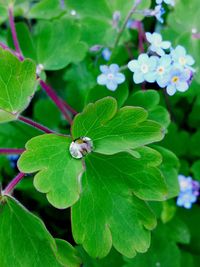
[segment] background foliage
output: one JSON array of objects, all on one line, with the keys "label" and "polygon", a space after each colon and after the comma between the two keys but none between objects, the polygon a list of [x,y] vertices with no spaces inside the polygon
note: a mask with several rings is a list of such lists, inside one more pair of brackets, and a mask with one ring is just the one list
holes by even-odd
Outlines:
[{"label": "background foliage", "polygon": [[[200,211],[199,200],[190,210],[176,206],[176,199],[179,194],[178,174],[189,176],[200,182],[200,97],[199,93],[200,73],[200,51],[199,0],[177,0],[174,7],[163,3],[166,12],[163,16],[165,21],[162,25],[150,11],[154,10],[156,2],[152,0],[131,1],[113,0],[46,0],[38,1],[16,0],[0,0],[0,180],[2,187],[0,198],[0,262],[2,267],[32,267],[36,266],[61,267],[111,267],[198,267],[200,259],[200,233],[199,229]],[[142,53],[141,48],[147,50],[148,46],[144,36],[145,32],[160,32],[165,40],[170,40],[173,46],[182,45],[195,60],[195,72],[193,80],[187,92],[178,92],[173,96],[167,96],[165,89],[160,88],[155,84],[134,84],[131,72],[126,67],[128,62]],[[118,64],[126,79],[114,92],[97,83],[97,77],[100,73],[99,66]],[[90,137],[93,142],[93,152],[80,159],[73,158],[69,151],[70,143],[81,137]],[[17,51],[11,23],[12,14],[14,17],[17,37],[20,49]],[[14,189],[9,187],[15,176],[21,180]],[[111,54],[108,60],[101,53],[108,47]],[[132,21],[133,27],[126,27],[127,14]],[[19,171],[27,175],[20,178]]]}]

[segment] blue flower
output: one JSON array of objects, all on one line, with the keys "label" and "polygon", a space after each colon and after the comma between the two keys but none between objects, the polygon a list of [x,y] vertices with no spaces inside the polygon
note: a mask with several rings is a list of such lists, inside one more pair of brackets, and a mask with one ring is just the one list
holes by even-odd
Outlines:
[{"label": "blue flower", "polygon": [[162,4],[163,2],[169,5],[174,6],[175,4],[174,0],[156,0],[156,4]]},{"label": "blue flower", "polygon": [[109,48],[104,48],[102,52],[102,57],[105,59],[103,60],[109,61],[111,56],[111,52]]},{"label": "blue flower", "polygon": [[102,65],[101,64],[100,69],[102,73],[97,78],[97,83],[101,85],[105,85],[109,90],[114,91],[117,89],[118,85],[119,84],[123,83],[125,81],[125,77],[124,74],[120,73],[119,70],[119,66],[116,64],[111,64],[110,66]]},{"label": "blue flower", "polygon": [[156,69],[156,81],[158,85],[162,88],[166,87],[169,81],[169,72],[171,68],[172,59],[171,58],[169,55],[165,55],[158,59],[158,61]]},{"label": "blue flower", "polygon": [[19,155],[11,154],[12,155],[8,155],[7,158],[9,159],[11,167],[14,168],[18,167],[17,166],[17,162],[19,158]]},{"label": "blue flower", "polygon": [[137,84],[141,83],[145,81],[150,82],[155,82],[156,78],[156,74],[155,71],[157,63],[158,58],[154,56],[149,57],[148,55],[143,53],[138,58],[138,60],[132,60],[128,63],[128,67],[133,73],[134,71],[133,79],[136,84]]},{"label": "blue flower", "polygon": [[189,190],[192,190],[193,186],[192,182],[193,182],[192,178],[190,177],[185,177],[185,176],[180,174],[179,176],[178,174],[178,179],[180,187],[180,191],[183,192],[185,192]]},{"label": "blue flower", "polygon": [[171,51],[171,55],[173,60],[175,64],[180,66],[183,67],[188,67],[192,69],[191,67],[195,62],[192,56],[188,55],[187,54],[185,48],[182,46],[178,45],[176,48]]},{"label": "blue flower", "polygon": [[178,206],[182,206],[188,209],[189,209],[193,206],[191,205],[196,202],[197,198],[197,196],[193,195],[192,191],[186,191],[188,192],[180,193],[177,199],[177,202],[176,202]]},{"label": "blue flower", "polygon": [[159,22],[162,23],[164,22],[164,19],[162,17],[165,12],[165,9],[161,6],[163,5],[157,5],[156,7],[155,5],[154,14],[154,15]]},{"label": "blue flower", "polygon": [[172,67],[168,76],[168,82],[166,90],[169,95],[174,95],[176,91],[185,92],[189,87],[190,73],[191,72],[186,69],[182,69],[174,67]]},{"label": "blue flower", "polygon": [[193,206],[191,205],[196,202],[199,194],[199,187],[200,187],[198,182],[193,180],[191,177],[186,177],[183,175],[179,175],[178,177],[180,188],[180,193],[177,199],[177,204],[178,206],[182,206],[188,209],[189,209]]},{"label": "blue flower", "polygon": [[162,41],[162,36],[160,34],[156,33],[152,33],[152,34],[148,32],[146,34],[147,41],[151,44],[149,48],[151,51],[156,53],[161,56],[163,56],[165,54],[164,50],[170,48],[171,44],[169,41]]}]

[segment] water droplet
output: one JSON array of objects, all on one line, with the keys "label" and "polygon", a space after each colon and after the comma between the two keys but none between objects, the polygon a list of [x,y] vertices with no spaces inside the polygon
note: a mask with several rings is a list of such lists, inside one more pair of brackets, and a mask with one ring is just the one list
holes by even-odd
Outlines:
[{"label": "water droplet", "polygon": [[93,144],[92,140],[88,137],[81,137],[77,139],[70,144],[70,148],[69,148],[71,156],[74,158],[79,159],[91,152],[92,152],[93,148]]}]

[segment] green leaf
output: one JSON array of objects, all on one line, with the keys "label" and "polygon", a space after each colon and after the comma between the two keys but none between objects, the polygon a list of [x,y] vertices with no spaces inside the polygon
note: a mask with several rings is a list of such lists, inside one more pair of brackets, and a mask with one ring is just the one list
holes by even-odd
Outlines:
[{"label": "green leaf", "polygon": [[169,149],[176,154],[176,156],[180,157],[186,155],[184,156],[188,155],[189,149],[191,146],[191,144],[189,140],[189,132],[186,131],[181,129],[178,129],[178,125],[173,122],[174,123],[171,123],[168,129],[168,132],[165,137],[161,144],[165,147]]},{"label": "green leaf", "polygon": [[0,122],[4,122],[16,119],[19,114],[27,107],[35,90],[36,82],[36,66],[31,60],[27,59],[22,62],[19,61],[16,57],[6,50],[0,49],[0,67],[1,71],[0,76],[0,89],[1,93],[0,98],[0,109],[1,113],[0,118]]},{"label": "green leaf", "polygon": [[77,248],[80,254],[82,259],[83,259],[83,266],[86,267],[121,267],[124,265],[124,261],[122,255],[117,252],[117,251],[113,249],[112,248],[110,252],[105,258],[101,259],[96,259],[92,258],[86,253],[82,247],[79,247]]},{"label": "green leaf", "polygon": [[58,17],[60,15],[64,12],[63,11],[61,7],[60,1],[58,0],[50,0],[52,1],[47,0],[43,0],[33,5],[28,14],[29,19],[30,18],[39,19],[47,19],[47,20]]},{"label": "green leaf", "polygon": [[[37,121],[53,129],[58,129],[59,124],[61,121],[61,113],[52,101],[48,99],[39,99],[34,106],[34,112],[33,116],[36,120]],[[49,119],[50,118],[52,119]]]},{"label": "green leaf", "polygon": [[179,163],[178,159],[175,154],[174,154],[170,151],[169,150],[159,146],[153,146],[162,156],[162,164],[160,165],[160,169],[165,178],[165,181],[167,185],[168,193],[167,197],[170,198],[172,198],[178,195],[180,190],[179,187],[178,177],[179,169]]},{"label": "green leaf", "polygon": [[121,107],[124,103],[128,96],[128,87],[126,83],[122,83],[124,84],[119,85],[116,91],[113,91],[115,92],[109,90],[104,86],[97,85],[90,90],[88,94],[86,99],[86,103],[91,103],[96,101],[107,96],[109,96],[113,97],[117,100],[118,106],[120,106]]},{"label": "green leaf", "polygon": [[[19,42],[20,48],[24,57],[33,59],[35,62],[37,59],[36,50],[34,42],[32,36],[28,27],[27,24],[23,23],[24,22],[20,22],[15,24],[16,28],[17,35]],[[14,50],[14,46],[11,31],[9,31],[8,34],[8,40],[9,46],[13,48]]]},{"label": "green leaf", "polygon": [[13,122],[2,124],[0,128],[0,145],[1,147],[14,148],[24,148],[26,142],[33,137],[37,135],[41,134],[41,132],[30,126],[16,121],[17,122]]},{"label": "green leaf", "polygon": [[68,137],[60,136],[52,134],[46,134],[34,138],[27,142],[26,147],[27,151],[23,153],[18,162],[18,166],[21,172],[28,173],[33,173],[39,171],[34,178],[34,185],[38,191],[42,192],[47,194],[47,198],[50,203],[54,206],[58,208],[66,208],[72,205],[78,200],[81,188],[79,179],[81,175],[82,171],[82,162],[72,158],[69,152],[69,146],[72,140]]},{"label": "green leaf", "polygon": [[4,197],[1,201],[0,212],[0,252],[1,266],[17,267],[26,266],[42,266],[47,267],[51,266],[58,267],[65,267],[59,261],[56,256],[57,249],[56,244],[53,238],[47,230],[44,224],[39,218],[32,214],[11,197]]},{"label": "green leaf", "polygon": [[70,63],[75,62],[80,62],[85,56],[87,50],[87,46],[82,42],[80,40],[80,30],[78,26],[70,20],[64,18],[59,20],[49,21],[40,21],[37,25],[35,30],[36,48],[38,60],[38,63],[43,65],[45,70],[56,70],[61,69],[65,67]]},{"label": "green leaf", "polygon": [[71,245],[67,242],[63,240],[59,239],[55,239],[58,251],[57,254],[57,256],[59,260],[63,265],[63,266],[72,267],[80,267],[81,261],[81,259],[79,258],[77,250]]},{"label": "green leaf", "polygon": [[127,264],[123,267],[147,267],[145,266],[151,267],[155,267],[159,266],[166,267],[180,267],[180,251],[175,241],[169,237],[168,232],[166,229],[166,226],[160,223],[158,227],[156,229],[152,234],[152,239],[151,246],[147,253],[143,254],[139,254],[133,259],[127,260]]},{"label": "green leaf", "polygon": [[137,252],[144,252],[148,249],[150,242],[150,235],[149,231],[155,227],[156,222],[155,217],[144,200],[163,200],[167,194],[165,182],[161,174],[155,166],[160,160],[152,161],[159,156],[157,152],[150,150],[145,158],[145,153],[139,160],[127,153],[121,153],[110,156],[93,153],[89,154],[86,158],[86,171],[82,178],[82,192],[79,200],[72,208],[72,225],[73,235],[77,244],[82,244],[85,250],[93,257],[103,257],[107,255],[113,245],[116,250],[128,257],[134,257]]},{"label": "green leaf", "polygon": [[137,107],[124,107],[117,111],[117,104],[116,99],[109,97],[99,100],[93,104],[89,104],[83,111],[75,117],[72,127],[72,135],[74,139],[84,136],[91,138],[94,143],[95,151],[105,154],[111,154],[132,149],[161,140],[163,137],[162,129],[160,125],[153,121],[147,120],[148,113],[143,108]]},{"label": "green leaf", "polygon": [[141,91],[141,90],[134,93],[128,98],[128,99],[125,104],[128,105],[135,106],[139,106],[144,108],[148,111],[149,115],[148,118],[157,122],[166,128],[169,126],[170,122],[170,117],[168,111],[163,107],[159,105],[160,99],[159,93],[154,90],[153,90]]},{"label": "green leaf", "polygon": [[191,168],[191,172],[192,172],[194,176],[193,177],[194,179],[200,181],[200,160],[198,160],[194,162]]}]

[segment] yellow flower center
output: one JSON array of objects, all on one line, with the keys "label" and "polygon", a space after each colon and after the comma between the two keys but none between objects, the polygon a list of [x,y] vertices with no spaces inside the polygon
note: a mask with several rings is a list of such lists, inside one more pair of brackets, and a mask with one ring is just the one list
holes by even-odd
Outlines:
[{"label": "yellow flower center", "polygon": [[172,82],[175,83],[179,81],[179,77],[178,76],[174,76],[172,79]]}]

